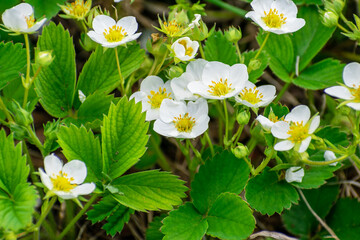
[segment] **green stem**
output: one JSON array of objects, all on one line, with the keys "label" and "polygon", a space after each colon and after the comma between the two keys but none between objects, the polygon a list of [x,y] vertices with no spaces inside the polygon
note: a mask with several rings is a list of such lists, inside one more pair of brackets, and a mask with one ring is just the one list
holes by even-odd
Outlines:
[{"label": "green stem", "polygon": [[224,144],[226,149],[228,146],[228,126],[229,128],[228,124],[229,126],[228,119],[228,113],[226,100],[224,98],[223,103],[224,108],[225,122],[225,131]]},{"label": "green stem", "polygon": [[208,132],[207,130],[204,134],[204,136],[209,145],[209,146],[212,156],[216,155],[215,154],[214,148],[212,142],[208,133]]},{"label": "green stem", "polygon": [[163,58],[162,59],[160,63],[156,68],[154,75],[158,75],[156,74],[160,73],[162,65],[163,65],[169,52],[168,48],[165,53]]},{"label": "green stem", "polygon": [[71,221],[61,233],[56,239],[56,240],[60,240],[64,238],[65,236],[73,226],[80,218],[88,209],[92,204],[99,196],[99,194],[94,194],[88,201],[84,207],[81,210]]},{"label": "green stem", "polygon": [[301,161],[306,164],[311,165],[320,166],[324,166],[334,163],[341,161],[349,157],[348,155],[343,155],[345,156],[342,156],[333,160],[320,162],[321,161],[313,161],[306,159],[302,159]]},{"label": "green stem", "polygon": [[287,90],[290,86],[291,84],[291,82],[287,82],[282,88],[281,90],[273,102],[275,104],[280,100],[283,95]]},{"label": "green stem", "polygon": [[203,160],[202,159],[200,152],[195,148],[189,139],[186,139],[187,145],[190,146],[190,147],[194,153],[194,154],[198,160],[199,160],[202,165],[204,165],[205,164]]},{"label": "green stem", "polygon": [[189,150],[185,147],[184,146],[178,138],[175,138],[175,140],[176,140],[181,151],[184,155],[186,159],[188,166],[190,166],[190,161],[191,161],[189,153]]},{"label": "green stem", "polygon": [[341,18],[347,26],[351,29],[352,29],[352,27],[350,23],[348,23],[348,21],[345,16],[341,13],[340,16]]},{"label": "green stem", "polygon": [[343,31],[343,32],[347,33],[351,32],[344,27],[338,23],[337,26],[337,27]]},{"label": "green stem", "polygon": [[275,151],[273,148],[271,152],[265,159],[266,160],[263,160],[261,164],[255,169],[254,174],[255,176],[261,172],[267,165],[272,158],[273,155]]},{"label": "green stem", "polygon": [[222,8],[230,11],[240,16],[245,17],[247,11],[244,10],[240,8],[238,8],[229,4],[224,2],[225,1],[219,0],[206,0],[206,2],[208,2],[218,6]]},{"label": "green stem", "polygon": [[52,197],[45,211],[41,213],[40,217],[36,224],[35,225],[32,229],[34,231],[39,232],[39,228],[49,213],[57,199],[57,197],[55,196],[53,197]]},{"label": "green stem", "polygon": [[201,41],[199,44],[199,49],[201,57],[201,58],[205,60],[205,56],[204,52]]},{"label": "green stem", "polygon": [[235,134],[232,138],[231,140],[232,144],[232,147],[235,147],[237,142],[238,142],[242,132],[244,128],[244,125],[239,125],[239,126],[236,133]]},{"label": "green stem", "polygon": [[354,154],[350,157],[351,159],[351,161],[352,159],[359,170],[360,170],[360,158],[356,156],[358,155]]},{"label": "green stem", "polygon": [[148,76],[152,75],[154,71],[157,64],[157,59],[155,56],[153,63],[149,72],[147,76]]},{"label": "green stem", "polygon": [[240,47],[239,49],[239,44],[237,43],[235,43],[236,50],[239,58],[239,62],[242,63],[241,54]]},{"label": "green stem", "polygon": [[253,166],[249,160],[248,157],[244,157],[241,159],[245,159],[244,160],[247,164],[249,167],[250,171],[253,176],[255,176],[255,170]]},{"label": "green stem", "polygon": [[35,133],[30,126],[27,126],[28,133],[30,134],[30,137],[33,142],[34,145],[40,150],[42,155],[44,154],[44,148],[42,144],[38,138]]},{"label": "green stem", "polygon": [[248,150],[249,150],[249,154],[251,154],[255,147],[256,147],[257,143],[256,139],[253,137],[251,137],[247,144]]},{"label": "green stem", "polygon": [[260,47],[260,48],[254,58],[254,59],[258,59],[257,58],[260,54],[266,44],[267,41],[270,35],[270,32],[267,32],[267,34],[261,46]]},{"label": "green stem", "polygon": [[7,118],[9,122],[14,122],[14,121],[12,117],[7,108],[2,99],[2,97],[0,97],[0,108],[3,109],[4,112],[6,117]]},{"label": "green stem", "polygon": [[24,34],[25,44],[26,48],[27,62],[27,67],[26,74],[25,83],[23,83],[25,89],[24,96],[23,105],[23,109],[26,106],[29,92],[30,85],[30,69],[31,65],[30,52],[30,48],[28,34]]},{"label": "green stem", "polygon": [[120,64],[119,60],[117,47],[113,48],[115,49],[115,54],[117,65],[120,81],[120,90],[123,97],[126,93],[125,92],[124,83],[125,85],[124,80],[124,79],[121,72]]},{"label": "green stem", "polygon": [[171,167],[169,163],[168,164],[168,160],[164,154],[159,147],[153,136],[150,136],[150,142],[152,146],[153,150],[154,150],[158,157],[157,162],[162,169],[166,171],[171,171]]}]

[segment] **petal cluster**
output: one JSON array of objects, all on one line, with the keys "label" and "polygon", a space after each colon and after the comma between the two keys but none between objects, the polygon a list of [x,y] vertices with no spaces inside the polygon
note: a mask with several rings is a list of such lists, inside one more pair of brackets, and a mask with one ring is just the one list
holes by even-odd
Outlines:
[{"label": "petal cluster", "polygon": [[360,111],[360,77],[359,79],[360,73],[360,64],[355,62],[346,65],[343,72],[343,79],[345,86],[336,86],[325,89],[325,93],[334,97],[335,97],[346,100],[345,103],[348,106],[358,111]]},{"label": "petal cluster", "polygon": [[138,38],[142,33],[136,33],[138,28],[138,24],[135,17],[129,16],[122,18],[117,22],[109,16],[105,15],[99,15],[94,18],[92,23],[93,31],[89,31],[87,34],[92,40],[100,44],[104,47],[110,48],[114,48],[118,46],[134,40]]},{"label": "petal cluster", "polygon": [[45,18],[38,22],[35,21],[34,16],[34,12],[33,8],[30,4],[26,3],[21,3],[9,9],[5,10],[5,11],[2,15],[2,20],[5,27],[14,32],[19,33],[33,33],[37,31],[46,21],[47,19]]},{"label": "petal cluster", "polygon": [[299,105],[293,109],[290,113],[286,115],[284,121],[279,121],[274,124],[271,129],[271,133],[277,138],[282,140],[275,145],[274,149],[278,151],[286,151],[295,148],[295,150],[301,153],[306,151],[311,141],[311,134],[318,128],[320,121],[320,116],[315,116],[310,119],[310,112],[309,108],[305,105]]},{"label": "petal cluster", "polygon": [[63,165],[62,161],[58,157],[52,154],[45,157],[44,161],[44,165],[45,171],[40,168],[39,171],[42,183],[52,192],[58,196],[64,199],[69,199],[76,198],[80,195],[84,195],[89,194],[94,191],[95,187],[96,187],[94,183],[86,183],[82,184],[86,178],[87,172],[86,165],[82,161],[78,160],[73,160]]},{"label": "petal cluster", "polygon": [[199,47],[199,43],[197,41],[193,41],[188,37],[182,37],[184,38],[180,38],[173,43],[171,47],[174,52],[176,58],[182,61],[188,61],[194,58],[197,52]]},{"label": "petal cluster", "polygon": [[251,4],[254,11],[251,11],[246,14],[245,17],[250,18],[262,28],[266,31],[275,33],[276,34],[282,34],[295,32],[301,28],[305,25],[305,20],[301,18],[296,18],[297,12],[298,11],[296,5],[290,0],[254,0]]}]

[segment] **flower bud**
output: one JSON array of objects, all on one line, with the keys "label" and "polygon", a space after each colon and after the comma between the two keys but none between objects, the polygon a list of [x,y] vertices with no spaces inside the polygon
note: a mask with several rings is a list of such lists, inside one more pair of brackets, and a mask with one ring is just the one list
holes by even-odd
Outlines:
[{"label": "flower bud", "polygon": [[36,57],[36,63],[43,67],[48,66],[51,64],[54,59],[54,57],[52,55],[52,50],[48,50],[46,51],[38,51]]},{"label": "flower bud", "polygon": [[171,79],[176,78],[181,76],[182,75],[184,71],[181,67],[174,65],[175,66],[171,66],[168,71],[167,73],[170,80]]},{"label": "flower bud", "polygon": [[328,27],[333,27],[337,25],[338,23],[339,16],[335,12],[331,11],[327,11],[322,13],[322,19],[321,19],[323,24]]},{"label": "flower bud", "polygon": [[246,111],[241,111],[243,112],[238,113],[236,117],[236,119],[238,123],[238,124],[243,125],[249,124],[248,123],[250,119],[250,112]]},{"label": "flower bud", "polygon": [[9,107],[14,116],[14,120],[18,125],[23,126],[25,127],[31,125],[29,124],[33,123],[33,118],[30,112],[20,106],[20,104],[15,101],[12,101]]},{"label": "flower bud", "polygon": [[249,153],[249,151],[247,147],[240,143],[237,144],[239,145],[235,148],[231,149],[232,153],[238,158],[240,159],[241,158],[247,157]]},{"label": "flower bud", "polygon": [[242,33],[240,28],[238,29],[232,26],[233,27],[230,27],[228,31],[224,31],[226,32],[224,33],[227,40],[233,43],[237,43],[242,37]]},{"label": "flower bud", "polygon": [[342,0],[333,0],[333,7],[337,14],[341,14],[344,7],[345,6],[345,2]]},{"label": "flower bud", "polygon": [[191,36],[192,40],[198,41],[200,42],[204,40],[210,36],[213,32],[213,30],[209,31],[205,23],[201,21],[200,20],[199,26],[194,26],[196,27],[192,28],[192,32]]},{"label": "flower bud", "polygon": [[249,72],[259,69],[262,63],[261,62],[259,59],[251,59],[249,63],[248,69],[248,73]]}]

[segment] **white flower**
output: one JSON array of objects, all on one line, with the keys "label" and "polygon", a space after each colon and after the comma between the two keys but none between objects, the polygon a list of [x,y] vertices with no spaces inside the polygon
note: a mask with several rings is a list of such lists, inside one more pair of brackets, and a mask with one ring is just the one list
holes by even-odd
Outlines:
[{"label": "white flower", "polygon": [[302,28],[305,24],[305,20],[300,18],[296,18],[297,12],[298,11],[296,5],[290,0],[254,0],[251,4],[254,11],[251,11],[246,14],[245,17],[250,18],[262,28],[266,31],[271,32],[278,34],[282,34],[294,32]]},{"label": "white flower", "polygon": [[237,102],[249,107],[253,108],[257,108],[266,106],[272,102],[272,101],[276,96],[276,88],[272,85],[266,85],[258,87],[257,88],[254,84],[249,81],[245,82],[245,86],[241,91],[238,96],[234,97]]},{"label": "white flower", "polygon": [[[325,161],[331,161],[336,159],[337,158],[335,154],[333,154],[335,153],[329,150],[327,150],[326,152],[325,150],[324,157]],[[328,164],[331,166],[336,166],[338,162],[333,162],[335,163]]]},{"label": "white flower", "polygon": [[162,104],[160,108],[160,118],[155,121],[154,126],[154,131],[164,136],[178,138],[195,138],[205,132],[208,128],[208,124],[210,119],[208,115],[208,107],[206,99],[199,99],[195,102],[190,101],[187,105],[183,102],[177,102],[173,100],[165,99]]},{"label": "white flower", "polygon": [[194,94],[198,94],[205,98],[210,99],[220,99],[220,100],[232,97],[236,95],[241,91],[245,84],[248,79],[247,67],[243,64],[236,64],[230,67],[230,66],[220,62],[215,61],[213,62],[208,62],[204,67],[202,75],[200,81],[193,81],[188,84],[188,89]]},{"label": "white flower", "polygon": [[96,185],[93,183],[86,183],[82,184],[86,178],[87,172],[86,165],[81,161],[77,160],[73,160],[63,165],[62,161],[58,157],[52,154],[45,157],[44,162],[45,173],[40,167],[39,171],[42,183],[52,192],[58,196],[64,199],[69,199],[76,198],[80,195],[84,195],[89,194],[94,191]]},{"label": "white flower", "polygon": [[343,72],[343,80],[346,86],[336,86],[325,89],[325,93],[326,93],[334,97],[340,98],[346,100],[344,103],[348,106],[360,112],[360,64],[355,62],[346,65]]},{"label": "white flower", "polygon": [[194,58],[197,52],[199,47],[199,43],[197,41],[193,41],[188,37],[184,37],[177,40],[173,43],[171,47],[175,54],[175,58],[176,58],[182,61],[188,61]]},{"label": "white flower", "polygon": [[113,1],[117,3],[123,1],[121,0],[115,0]]},{"label": "white flower", "polygon": [[273,148],[277,151],[286,151],[291,149],[295,146],[295,150],[301,153],[307,150],[311,140],[311,134],[318,128],[320,121],[320,116],[315,116],[310,120],[310,111],[308,107],[304,105],[300,105],[292,109],[290,113],[286,115],[284,121],[280,121],[275,123],[271,129],[271,133],[278,139],[285,139],[277,143]]},{"label": "white flower", "polygon": [[9,9],[5,10],[5,11],[2,15],[2,20],[5,27],[14,32],[25,33],[31,33],[35,32],[44,24],[47,19],[45,18],[38,22],[35,22],[34,15],[33,7],[30,4],[26,3],[21,3]]},{"label": "white flower", "polygon": [[302,182],[302,180],[305,174],[304,169],[300,167],[290,167],[290,168],[286,170],[285,176],[285,180],[290,183],[291,182]]},{"label": "white flower", "polygon": [[175,78],[171,80],[171,87],[174,93],[176,101],[177,100],[194,100],[198,99],[198,95],[194,95],[193,93],[189,91],[188,87],[187,87],[190,82],[196,81],[200,81],[201,79],[202,73],[207,61],[203,59],[195,59],[197,60],[191,62],[187,65],[186,70],[180,77]]},{"label": "white flower", "polygon": [[199,14],[195,14],[195,18],[189,25],[189,26],[191,29],[195,27],[196,25],[197,27],[200,26],[199,22],[201,19],[201,15]]},{"label": "white flower", "polygon": [[80,90],[78,90],[79,99],[82,104],[86,99],[86,97],[84,93]]},{"label": "white flower", "polygon": [[154,76],[147,76],[142,82],[140,86],[140,91],[133,93],[130,97],[130,99],[135,98],[136,102],[142,101],[142,112],[146,111],[146,121],[150,121],[159,118],[159,113],[161,104],[163,100],[168,98],[173,100],[174,96],[170,84],[171,81],[167,81],[165,84],[160,77]]},{"label": "white flower", "polygon": [[142,33],[135,33],[138,28],[138,24],[135,17],[129,16],[122,18],[117,22],[109,16],[103,15],[99,15],[94,18],[92,24],[92,28],[93,26],[94,31],[90,31],[86,34],[94,41],[100,44],[104,47],[113,48],[126,43],[134,40],[138,38]]},{"label": "white flower", "polygon": [[92,0],[87,0],[85,3],[84,0],[75,0],[75,2],[69,3],[64,3],[67,5],[59,5],[62,10],[68,17],[73,18],[79,20],[84,20],[84,19],[88,14],[91,8],[92,2]]}]

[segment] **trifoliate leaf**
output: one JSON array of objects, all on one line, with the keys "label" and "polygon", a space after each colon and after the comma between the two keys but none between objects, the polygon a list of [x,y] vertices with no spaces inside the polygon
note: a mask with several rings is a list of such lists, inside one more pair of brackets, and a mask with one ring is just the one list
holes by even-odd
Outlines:
[{"label": "trifoliate leaf", "polygon": [[207,234],[222,239],[232,239],[236,240],[241,239],[246,239],[253,231],[255,227],[255,219],[253,216],[252,211],[247,204],[240,197],[235,194],[231,193],[222,193],[216,200],[210,209],[207,218],[208,223],[209,227],[208,226]]},{"label": "trifoliate leaf", "polygon": [[218,32],[215,32],[206,40],[204,48],[205,59],[208,61],[217,61],[230,65],[236,64],[238,62],[238,58],[235,47],[232,43],[228,41],[221,31],[216,31]]},{"label": "trifoliate leaf", "polygon": [[198,173],[195,176],[194,180],[191,185],[192,190],[190,194],[193,200],[194,205],[201,213],[205,214],[218,197],[218,195],[224,192],[229,192],[239,194],[243,189],[249,177],[250,170],[244,160],[236,158],[233,154],[227,151],[223,151],[223,152],[214,156],[214,158],[206,161],[205,165],[201,166]]},{"label": "trifoliate leaf", "polygon": [[268,166],[262,173],[249,180],[245,190],[246,194],[246,199],[251,207],[264,214],[272,215],[276,212],[281,213],[284,208],[290,208],[292,203],[298,203],[299,196],[297,192],[290,184],[283,180],[279,181],[278,177],[276,172],[269,171]]},{"label": "trifoliate leaf", "polygon": [[205,234],[208,227],[207,220],[196,210],[195,206],[191,203],[187,203],[181,206],[176,210],[170,212],[168,217],[163,220],[163,226],[161,230],[165,235],[164,240],[201,240]]},{"label": "trifoliate leaf", "polygon": [[164,235],[165,236],[160,230],[160,229],[163,225],[162,223],[163,219],[168,215],[163,214],[162,215],[154,217],[152,222],[148,224],[150,225],[149,226],[146,231],[146,240],[156,240],[163,239]]},{"label": "trifoliate leaf", "polygon": [[148,124],[145,120],[145,115],[142,111],[141,103],[135,104],[134,100],[128,101],[126,97],[123,97],[116,105],[111,104],[108,116],[104,116],[103,125],[101,129],[102,135],[102,145],[104,172],[112,178],[115,178],[120,176],[136,163],[146,150],[145,146],[148,140],[147,129],[148,131]]},{"label": "trifoliate leaf", "polygon": [[358,239],[360,235],[360,204],[357,199],[343,198],[338,200],[338,201],[335,205],[326,219],[326,222],[329,226],[341,240],[351,240]]},{"label": "trifoliate leaf", "polygon": [[171,210],[174,205],[180,205],[182,202],[181,198],[186,196],[185,192],[188,188],[184,186],[184,182],[178,179],[178,177],[168,172],[161,172],[157,170],[152,170],[150,171],[140,172],[123,176],[113,181],[112,185],[121,191],[123,194],[114,194],[114,198],[122,204],[139,211],[156,210],[162,209],[165,210]]},{"label": "trifoliate leaf", "polygon": [[102,179],[102,163],[100,142],[99,138],[94,136],[93,132],[90,129],[89,131],[83,126],[79,128],[73,125],[69,126],[71,127],[61,126],[57,135],[58,137],[58,142],[61,147],[66,158],[70,161],[75,159],[83,161],[86,165],[87,169],[87,174],[86,181],[90,182],[93,181],[97,181]]},{"label": "trifoliate leaf", "polygon": [[[254,83],[261,77],[269,63],[269,59],[267,54],[263,52],[261,52],[256,60],[259,61],[259,65],[260,64],[258,69],[252,70],[249,74],[249,81],[253,82]],[[254,50],[256,51],[250,51],[242,53],[242,55],[245,59],[244,64],[249,67],[249,65],[250,61],[254,58],[258,51],[259,50]]]},{"label": "trifoliate leaf", "polygon": [[48,67],[43,67],[35,80],[35,87],[37,95],[40,97],[40,103],[49,114],[55,117],[59,117],[59,118],[67,116],[72,107],[74,96],[76,75],[75,62],[75,52],[72,39],[68,31],[64,29],[62,25],[60,24],[56,26],[52,21],[49,25],[43,28],[42,34],[39,38],[37,45],[40,51],[51,50],[54,57],[53,61]]},{"label": "trifoliate leaf", "polygon": [[[87,96],[97,91],[103,93],[109,93],[115,89],[120,83],[120,79],[116,62],[114,49],[108,49],[105,53],[101,46],[98,46],[84,66],[79,77],[78,90],[80,90]],[[118,47],[118,53],[121,70],[123,78],[126,78],[140,67],[145,58],[145,51],[141,49],[139,44],[133,44],[126,47],[122,46]]]},{"label": "trifoliate leaf", "polygon": [[[318,220],[312,214],[302,199],[299,201],[299,205],[293,205],[290,210],[285,210],[282,215],[282,219],[284,223],[287,230],[294,234],[298,235],[302,237],[306,237],[313,236],[316,231],[319,224]],[[317,189],[303,190],[304,195],[312,209],[323,219],[329,212],[334,202],[337,198],[339,191],[339,185],[333,185],[329,186],[325,185]]]},{"label": "trifoliate leaf", "polygon": [[1,68],[0,75],[0,90],[4,88],[8,83],[15,79],[19,77],[26,64],[26,51],[22,44],[18,43],[14,44],[11,42],[6,43],[2,42],[0,44],[0,70]]}]

